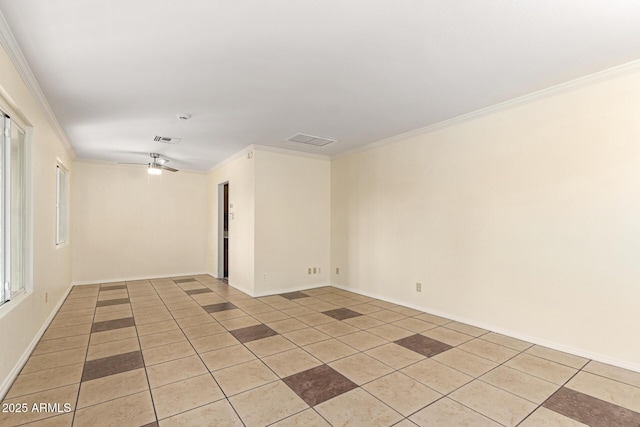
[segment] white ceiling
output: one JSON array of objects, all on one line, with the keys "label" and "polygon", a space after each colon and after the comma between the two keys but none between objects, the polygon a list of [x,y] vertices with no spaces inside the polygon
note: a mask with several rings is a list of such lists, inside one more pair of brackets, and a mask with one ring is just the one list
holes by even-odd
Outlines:
[{"label": "white ceiling", "polygon": [[[159,152],[171,158],[173,167],[205,171],[248,145],[257,144],[332,156],[368,144],[640,58],[640,2],[627,0],[394,0],[0,0],[0,9],[78,157],[121,162],[147,161],[149,152]],[[339,140],[325,147],[302,146],[283,140],[298,132]],[[179,145],[171,146],[152,141],[155,135],[183,138]],[[176,118],[177,113],[191,113],[193,117],[184,123]]]}]

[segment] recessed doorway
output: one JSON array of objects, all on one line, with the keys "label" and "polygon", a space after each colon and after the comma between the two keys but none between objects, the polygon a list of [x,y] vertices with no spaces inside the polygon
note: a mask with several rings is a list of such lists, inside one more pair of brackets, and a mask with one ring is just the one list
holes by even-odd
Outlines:
[{"label": "recessed doorway", "polygon": [[229,181],[218,184],[218,278],[228,280],[229,274],[229,191]]}]

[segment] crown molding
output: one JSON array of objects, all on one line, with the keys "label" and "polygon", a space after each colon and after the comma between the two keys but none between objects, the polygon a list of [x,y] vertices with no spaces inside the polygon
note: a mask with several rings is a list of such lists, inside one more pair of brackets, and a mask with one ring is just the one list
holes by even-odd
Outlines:
[{"label": "crown molding", "polygon": [[0,10],[0,43],[4,48],[19,74],[32,95],[41,108],[44,114],[55,132],[73,158],[77,157],[72,146],[47,100],[34,75],[11,30],[9,24]]},{"label": "crown molding", "polygon": [[301,157],[309,158],[319,160],[324,160],[329,161],[330,157],[326,155],[319,154],[313,153],[309,153],[302,151],[298,151],[294,150],[275,147],[260,145],[253,145],[254,151],[260,151],[269,152],[286,155]]},{"label": "crown molding", "polygon": [[207,170],[206,173],[211,173],[234,161],[235,160],[240,158],[246,155],[248,159],[253,157],[248,157],[249,153],[253,151],[255,147],[254,145],[250,145],[233,154],[219,163],[218,163]]},{"label": "crown molding", "polygon": [[403,133],[337,154],[331,157],[332,160],[358,153],[411,138],[428,134],[446,128],[458,125],[495,113],[533,102],[603,81],[619,77],[634,72],[640,71],[640,60],[636,60],[571,80],[528,94],[490,106],[417,129]]},{"label": "crown molding", "polygon": [[258,151],[269,152],[286,155],[309,158],[319,160],[330,161],[331,159],[329,156],[325,155],[304,152],[262,145],[252,144],[235,153],[229,157],[207,170],[208,174],[241,157],[244,157],[253,151]]}]

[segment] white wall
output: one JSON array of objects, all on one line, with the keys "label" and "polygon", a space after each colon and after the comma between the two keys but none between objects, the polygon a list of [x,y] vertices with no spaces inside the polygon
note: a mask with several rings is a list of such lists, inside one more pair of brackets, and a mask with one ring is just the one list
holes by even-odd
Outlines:
[{"label": "white wall", "polygon": [[4,395],[14,377],[31,350],[56,306],[66,294],[71,283],[71,253],[68,245],[56,248],[55,241],[56,166],[58,157],[73,175],[70,155],[63,144],[56,135],[36,101],[29,91],[3,48],[0,48],[0,102],[15,119],[22,122],[30,127],[31,137],[26,140],[30,150],[32,173],[31,185],[32,191],[33,225],[31,242],[29,244],[33,251],[33,274],[32,283],[27,283],[27,292],[10,302],[0,307],[0,330],[2,330],[2,349],[0,353],[0,398]]},{"label": "white wall", "polygon": [[249,294],[253,294],[254,290],[255,244],[255,165],[254,157],[248,158],[247,153],[253,153],[252,149],[248,148],[211,170],[208,175],[210,212],[209,217],[210,230],[208,242],[208,272],[218,278],[219,269],[218,262],[218,199],[219,185],[225,182],[229,182],[229,203],[233,206],[230,210],[229,227],[229,284]]},{"label": "white wall", "polygon": [[[325,285],[329,284],[330,161],[324,156],[310,156],[299,153],[277,152],[257,147],[255,151],[256,177],[255,282],[255,294],[264,295]],[[308,267],[320,269],[316,274],[308,274]]]},{"label": "white wall", "polygon": [[209,233],[207,175],[182,171],[175,173],[166,172],[159,176],[150,176],[144,167],[138,167],[92,163],[77,161],[74,165],[71,217],[71,238],[73,250],[73,283],[90,283],[114,281],[128,279],[203,273],[207,270],[207,237]]},{"label": "white wall", "polygon": [[[229,284],[252,295],[264,295],[324,285],[328,284],[329,250],[329,221],[330,163],[325,156],[312,156],[281,150],[274,150],[259,146],[251,146],[209,171],[211,237],[209,241],[209,273],[218,276],[218,191],[220,183],[229,182],[230,217],[229,222]],[[320,273],[308,275],[306,270],[310,267],[320,268]]]},{"label": "white wall", "polygon": [[[640,371],[640,342],[634,329],[640,322],[640,165],[640,71],[575,88],[436,131],[332,160],[331,215],[332,282],[354,290],[379,296],[626,367]],[[415,282],[422,282],[422,293],[415,292]],[[341,275],[335,275],[335,267],[341,267]]]}]

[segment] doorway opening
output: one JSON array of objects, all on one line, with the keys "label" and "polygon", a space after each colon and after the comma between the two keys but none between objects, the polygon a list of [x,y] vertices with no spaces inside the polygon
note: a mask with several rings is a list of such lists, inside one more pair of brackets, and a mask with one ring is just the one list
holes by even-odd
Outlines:
[{"label": "doorway opening", "polygon": [[218,184],[218,278],[225,280],[228,280],[229,274],[229,181]]}]

